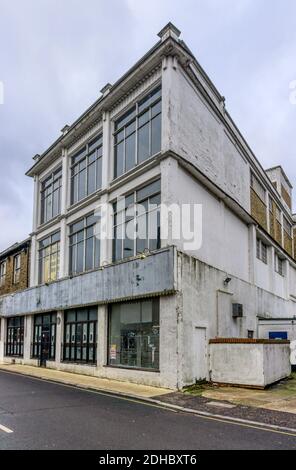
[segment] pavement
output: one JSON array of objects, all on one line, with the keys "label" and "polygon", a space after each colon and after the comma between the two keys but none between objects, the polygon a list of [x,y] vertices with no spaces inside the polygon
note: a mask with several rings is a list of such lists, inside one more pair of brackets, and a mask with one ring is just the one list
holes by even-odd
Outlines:
[{"label": "pavement", "polygon": [[216,418],[244,423],[250,425],[267,425],[274,429],[280,429],[286,431],[291,431],[296,434],[295,402],[296,396],[296,373],[288,380],[283,381],[267,390],[256,390],[233,387],[217,387],[206,384],[195,385],[187,388],[184,392],[174,391],[167,389],[101,378],[37,367],[14,364],[0,364],[0,371],[12,373],[79,388],[143,401],[178,411],[194,413],[203,416],[211,416]]},{"label": "pavement", "polygon": [[93,390],[100,391],[104,391],[114,393],[121,395],[143,399],[148,398],[160,397],[162,395],[167,394],[171,391],[165,388],[161,388],[108,379],[61,371],[45,368],[16,364],[0,364],[0,370],[21,374],[41,379]]},{"label": "pavement", "polygon": [[0,374],[0,450],[26,450],[30,449],[97,450],[105,449],[110,450],[182,450],[221,449],[225,450],[242,449],[271,450],[296,449],[296,433],[238,422],[231,422],[211,416],[202,416],[168,408],[151,402],[79,388],[61,383],[56,383],[2,370]]}]

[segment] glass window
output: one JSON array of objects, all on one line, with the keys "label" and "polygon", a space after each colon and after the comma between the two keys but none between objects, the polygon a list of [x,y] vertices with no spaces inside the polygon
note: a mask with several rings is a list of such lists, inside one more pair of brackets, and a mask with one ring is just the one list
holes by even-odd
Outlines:
[{"label": "glass window", "polygon": [[276,252],[275,254],[275,271],[282,276],[284,276],[284,261]]},{"label": "glass window", "polygon": [[257,238],[256,247],[256,252],[257,258],[266,264],[267,264],[267,252],[268,248],[266,244],[261,240]]},{"label": "glass window", "polygon": [[100,135],[87,144],[85,147],[72,157],[71,174],[71,205],[77,202],[101,188],[102,178],[102,143],[103,145],[102,133]]},{"label": "glass window", "polygon": [[109,330],[108,361],[109,365],[146,369],[159,370],[159,299],[138,301],[127,303],[114,304],[110,307],[109,316]]},{"label": "glass window", "polygon": [[21,254],[16,254],[18,255],[14,256],[14,264],[13,280],[14,284],[16,284],[20,281],[21,263]]},{"label": "glass window", "polygon": [[292,226],[286,218],[284,216],[283,221],[283,226],[285,231],[289,237],[292,237]]},{"label": "glass window", "polygon": [[70,274],[77,274],[100,267],[100,242],[99,235],[96,230],[98,221],[93,214],[70,226]]},{"label": "glass window", "polygon": [[41,359],[41,348],[43,347],[47,348],[47,360],[55,360],[56,330],[56,313],[47,314],[37,315],[34,318],[33,347],[32,353],[32,357],[35,358]]},{"label": "glass window", "polygon": [[96,340],[97,318],[97,308],[91,307],[93,308],[84,308],[65,312],[64,354],[64,361],[88,363],[96,364]]},{"label": "glass window", "polygon": [[60,250],[60,232],[57,232],[52,235],[44,239],[39,242],[39,283],[45,283],[54,281],[59,278]]},{"label": "glass window", "polygon": [[113,238],[113,261],[115,261],[141,253],[146,249],[152,251],[160,248],[160,180],[158,180],[122,199],[119,203],[115,203],[113,207],[114,213]]},{"label": "glass window", "polygon": [[5,284],[6,279],[6,275],[7,263],[5,259],[0,265],[0,287],[3,287]]},{"label": "glass window", "polygon": [[60,214],[61,193],[62,179],[62,168],[60,168],[44,179],[41,183],[41,223],[44,223],[50,220]]},{"label": "glass window", "polygon": [[6,351],[6,356],[16,356],[21,357],[23,356],[24,334],[24,317],[12,317],[7,319],[7,328]]},{"label": "glass window", "polygon": [[118,177],[131,169],[138,164],[153,156],[161,150],[161,87],[158,87],[146,96],[115,122],[114,145],[114,178]]}]

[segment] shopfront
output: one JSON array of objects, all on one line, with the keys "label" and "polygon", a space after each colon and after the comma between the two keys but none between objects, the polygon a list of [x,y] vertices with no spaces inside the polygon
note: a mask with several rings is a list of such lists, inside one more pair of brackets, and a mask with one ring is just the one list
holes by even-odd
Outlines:
[{"label": "shopfront", "polygon": [[159,298],[155,299],[114,304],[109,307],[108,330],[109,328],[108,349],[108,365],[118,367],[159,371]]}]

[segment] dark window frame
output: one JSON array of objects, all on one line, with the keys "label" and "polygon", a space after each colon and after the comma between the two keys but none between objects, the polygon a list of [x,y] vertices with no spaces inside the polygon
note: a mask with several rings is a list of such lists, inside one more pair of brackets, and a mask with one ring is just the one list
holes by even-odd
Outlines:
[{"label": "dark window frame", "polygon": [[[46,176],[41,182],[40,197],[40,223],[43,224],[51,220],[60,215],[61,211],[61,204],[62,182],[62,166],[59,167]],[[54,203],[56,197],[57,203],[57,210],[55,210],[55,205]]]},{"label": "dark window frame", "polygon": [[[64,332],[63,355],[63,362],[96,365],[97,363],[97,334],[98,316],[96,307],[85,307],[87,308],[74,309],[65,311],[64,316]],[[84,324],[86,327],[87,341],[83,343],[83,336]],[[80,325],[81,333],[80,341],[77,340],[78,336],[77,335],[78,325]],[[67,315],[71,315],[69,314],[75,315],[75,320],[67,321]],[[86,313],[86,320],[80,319],[77,317],[84,312]],[[90,312],[96,310],[96,319],[91,318]],[[91,332],[90,328],[92,325],[93,342],[89,341]],[[86,357],[87,358],[83,359],[83,350],[85,347]],[[77,356],[78,348],[80,348],[80,358]],[[69,341],[67,341],[67,335],[69,332]],[[74,333],[75,341],[72,341],[73,335]],[[89,353],[92,347],[92,354]]]},{"label": "dark window frame", "polygon": [[[124,364],[112,364],[110,355],[111,335],[111,324],[112,306],[117,304],[108,304],[107,339],[107,366],[109,367],[125,369],[132,370],[140,370],[150,372],[160,372],[160,337],[159,335],[158,352],[158,368],[141,367],[137,366],[136,367]],[[121,302],[125,304],[136,303],[141,304],[141,310],[142,308],[142,304],[146,301],[152,301],[152,311],[156,309],[158,317],[158,325],[153,327],[158,329],[160,336],[160,297],[155,298],[147,299],[138,299],[133,301]]]},{"label": "dark window frame", "polygon": [[4,287],[6,283],[7,267],[7,260],[5,260],[0,263],[0,288]]},{"label": "dark window frame", "polygon": [[[41,357],[41,340],[42,330],[44,325],[48,326],[50,333],[50,339],[51,341],[53,332],[54,332],[54,344],[50,341],[50,350],[48,360],[54,361],[56,354],[56,336],[57,314],[54,312],[50,313],[35,315],[34,318],[33,342],[32,344],[32,358],[37,358],[37,359]],[[45,322],[44,319],[49,316],[50,318],[50,322]],[[39,318],[41,319],[41,323],[36,323]],[[51,351],[53,347],[53,352]]]},{"label": "dark window frame", "polygon": [[[114,166],[113,177],[114,179],[126,173],[141,163],[158,154],[161,150],[161,135],[162,95],[162,87],[159,85],[149,92],[141,99],[140,99],[123,114],[117,118],[114,123],[113,142]],[[149,149],[147,155],[142,159],[139,151],[140,147],[139,145],[141,133],[148,123],[148,143]],[[153,151],[153,124],[157,119],[160,120],[160,139],[156,151]],[[132,165],[127,165],[127,147],[132,138],[134,141],[134,160]],[[122,158],[122,170],[118,171],[119,153],[119,148],[123,149]],[[160,109],[154,113],[154,109],[160,104]],[[149,113],[147,121],[144,116]]]},{"label": "dark window frame", "polygon": [[[160,225],[161,184],[161,179],[157,179],[132,192],[125,195],[124,206],[118,210],[117,202],[113,202],[113,239],[112,256],[113,262],[135,256],[146,250],[154,251],[161,248]],[[137,249],[141,239],[137,238],[133,240],[129,240],[126,236],[122,239],[118,238],[117,234],[118,230],[126,235],[126,228],[127,224],[133,222],[136,234],[138,227],[140,217],[146,217],[146,240],[149,245],[141,250]],[[155,213],[157,227],[157,239],[150,237],[151,219]],[[142,214],[137,214],[136,207],[137,204],[147,206],[146,212]],[[121,243],[121,255],[117,257],[117,248]],[[155,205],[151,200],[159,198],[159,200]],[[141,196],[141,192],[145,192],[146,189],[148,192],[146,195]],[[156,247],[152,247],[152,243],[156,243]],[[131,253],[124,254],[127,251],[131,251]],[[150,193],[149,187],[153,188]],[[130,214],[133,208],[133,215]]]},{"label": "dark window frame", "polygon": [[24,349],[24,316],[14,316],[16,317],[11,317],[7,319],[6,340],[5,355],[9,357],[23,357]]},{"label": "dark window frame", "polygon": [[[60,231],[58,231],[53,233],[39,241],[38,252],[38,278],[39,284],[44,283],[53,282],[59,279],[60,267]],[[50,273],[51,271],[52,259],[53,259],[56,254],[57,259],[56,266],[56,277],[53,279],[45,279],[44,266],[44,260],[49,257],[49,261]],[[49,253],[47,255],[45,250],[50,249]],[[53,251],[55,246],[57,250]]]},{"label": "dark window frame", "polygon": [[[102,185],[102,168],[103,146],[103,134],[101,132],[71,157],[71,196],[70,201],[71,205],[78,203],[90,195],[101,189]],[[89,188],[90,178],[90,171],[93,165],[95,171],[94,178],[95,184],[92,190]],[[81,174],[84,186],[83,195],[80,197],[80,180]]]},{"label": "dark window frame", "polygon": [[17,284],[20,282],[21,266],[21,253],[17,253],[13,258],[13,284]]},{"label": "dark window frame", "polygon": [[[76,275],[99,268],[101,256],[100,255],[100,249],[101,247],[100,240],[97,236],[95,228],[98,222],[94,213],[90,213],[71,224],[69,228],[69,275]],[[92,239],[92,247],[93,251],[92,258],[92,266],[89,268],[87,268],[87,242]],[[77,270],[78,251],[79,245],[83,242],[83,266],[82,270]],[[88,231],[93,228],[92,236],[89,236]],[[79,238],[81,233],[83,233],[83,237],[81,239]],[[81,228],[75,228],[75,226],[79,226],[81,223]],[[73,271],[73,261],[75,265],[75,269]],[[89,224],[88,219],[91,219]]]}]

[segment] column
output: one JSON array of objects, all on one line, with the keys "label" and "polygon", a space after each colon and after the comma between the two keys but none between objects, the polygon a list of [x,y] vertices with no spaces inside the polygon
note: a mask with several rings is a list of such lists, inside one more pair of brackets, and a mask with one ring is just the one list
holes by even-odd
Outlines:
[{"label": "column", "polygon": [[40,199],[39,194],[40,194],[39,189],[39,180],[37,175],[34,176],[34,180],[33,207],[33,232],[35,232],[37,228],[39,221],[39,203]]},{"label": "column", "polygon": [[37,254],[38,249],[37,244],[37,239],[35,234],[31,238],[30,262],[30,272],[29,287],[33,287],[38,285],[38,275]]},{"label": "column", "polygon": [[98,317],[97,340],[97,366],[102,367],[107,364],[107,358],[108,336],[107,338],[108,332],[108,306],[104,305],[98,305]]},{"label": "column", "polygon": [[23,358],[25,362],[26,363],[30,362],[31,358],[31,345],[33,341],[33,336],[34,316],[32,315],[28,315],[25,317],[24,334],[24,351]]},{"label": "column", "polygon": [[62,354],[63,334],[63,327],[64,329],[63,318],[64,316],[63,311],[58,311],[57,314],[56,335],[56,347],[55,360],[57,369],[62,360]]},{"label": "column", "polygon": [[4,351],[5,345],[6,327],[6,322],[4,317],[1,317],[0,320],[0,363],[3,362],[4,362],[4,355],[5,355]]},{"label": "column", "polygon": [[102,119],[103,125],[103,143],[102,166],[102,190],[108,187],[110,179],[112,179],[113,173],[113,161],[111,149],[111,126],[110,113],[104,110]]},{"label": "column", "polygon": [[249,282],[252,284],[256,284],[256,243],[257,239],[256,230],[256,226],[252,223],[249,227]]}]

